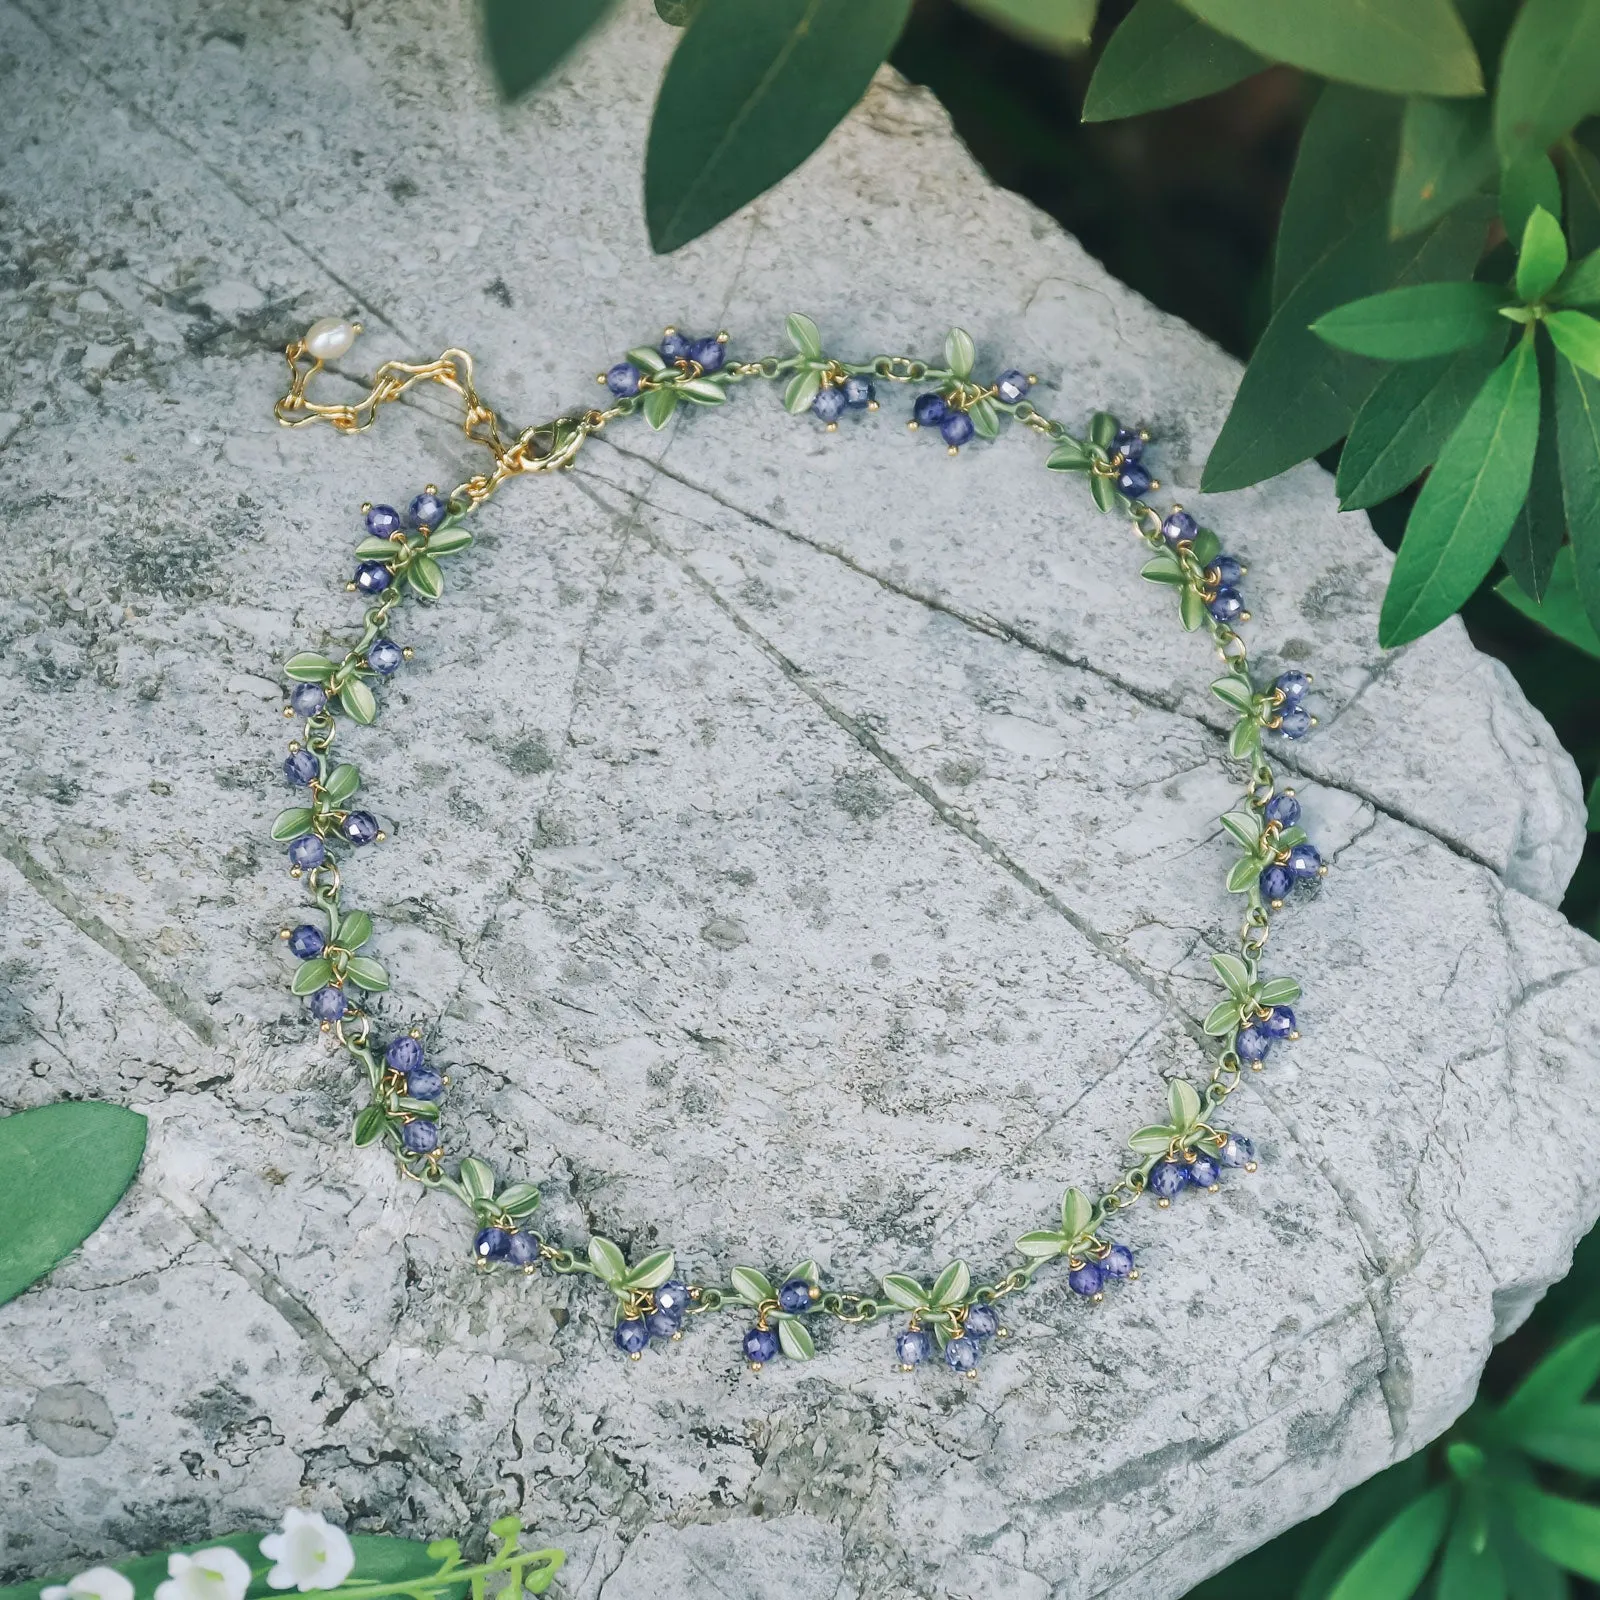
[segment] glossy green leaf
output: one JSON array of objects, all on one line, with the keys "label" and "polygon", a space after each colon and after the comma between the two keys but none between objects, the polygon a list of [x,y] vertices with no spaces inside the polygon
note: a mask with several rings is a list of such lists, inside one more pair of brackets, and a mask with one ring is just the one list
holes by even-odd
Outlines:
[{"label": "glossy green leaf", "polygon": [[1148,1125],[1137,1130],[1128,1138],[1128,1146],[1138,1153],[1146,1155],[1164,1153],[1168,1148],[1177,1131],[1170,1126],[1166,1125]]},{"label": "glossy green leaf", "polygon": [[1081,120],[1090,123],[1130,117],[1216,93],[1264,69],[1269,63],[1245,45],[1210,28],[1173,0],[1138,0],[1106,44],[1086,91]]},{"label": "glossy green leaf", "polygon": [[56,1103],[0,1117],[0,1240],[0,1304],[10,1301],[51,1270],[98,1228],[132,1182],[142,1158],[146,1137],[146,1118],[122,1107],[101,1102],[81,1101]]},{"label": "glossy green leaf", "polygon": [[372,1104],[363,1108],[355,1119],[352,1136],[354,1144],[358,1147],[368,1146],[380,1138],[388,1124],[388,1117],[383,1105]]},{"label": "glossy green leaf", "polygon": [[1435,1600],[1506,1600],[1507,1590],[1505,1575],[1495,1546],[1483,1539],[1481,1529],[1474,1524],[1476,1519],[1462,1512],[1457,1515],[1451,1527],[1439,1568]]},{"label": "glossy green leaf", "polygon": [[1202,1030],[1209,1036],[1224,1036],[1233,1032],[1239,1025],[1239,1005],[1232,1001],[1224,1001],[1215,1006],[1205,1019]]},{"label": "glossy green leaf", "polygon": [[591,1267],[604,1282],[613,1287],[623,1284],[627,1273],[626,1261],[622,1251],[614,1242],[600,1236],[594,1236],[589,1240],[587,1252]]},{"label": "glossy green leaf", "polygon": [[1541,1360],[1500,1407],[1497,1417],[1499,1429],[1514,1440],[1523,1430],[1556,1420],[1582,1401],[1600,1380],[1600,1327],[1589,1327],[1563,1342]]},{"label": "glossy green leaf", "polygon": [[1486,574],[1505,542],[1529,486],[1537,438],[1539,413],[1538,372],[1532,337],[1524,336],[1488,380],[1443,450],[1412,511],[1380,613],[1380,642],[1388,648],[1421,636],[1457,610]]},{"label": "glossy green leaf", "polygon": [[1121,505],[1125,505],[1123,498],[1116,489],[1111,479],[1098,473],[1092,473],[1089,479],[1091,495],[1100,511],[1107,512],[1117,509]]},{"label": "glossy green leaf", "polygon": [[372,690],[364,681],[353,678],[344,685],[339,696],[340,704],[347,715],[359,724],[368,725],[375,721],[377,713],[377,702]]},{"label": "glossy green leaf", "polygon": [[1546,595],[1557,556],[1567,533],[1558,455],[1557,382],[1554,351],[1546,341],[1540,341],[1538,351],[1540,374],[1540,419],[1534,466],[1527,497],[1518,512],[1501,555],[1510,573],[1522,590],[1538,602]]},{"label": "glossy green leaf", "polygon": [[1086,446],[1075,440],[1067,439],[1056,445],[1046,462],[1047,469],[1059,471],[1086,471],[1095,459]]},{"label": "glossy green leaf", "polygon": [[1187,583],[1187,578],[1179,562],[1170,553],[1163,553],[1146,562],[1141,568],[1141,576],[1148,581],[1176,587]]},{"label": "glossy green leaf", "polygon": [[808,410],[821,387],[821,375],[817,370],[808,369],[796,373],[789,381],[785,388],[784,401],[787,410],[793,414],[800,414]]},{"label": "glossy green leaf", "polygon": [[1387,371],[1357,413],[1340,457],[1336,482],[1340,506],[1346,510],[1370,507],[1400,492],[1430,466],[1502,356],[1508,329],[1502,329],[1499,335],[1452,356],[1399,364]]},{"label": "glossy green leaf", "polygon": [[1213,953],[1210,959],[1216,975],[1236,998],[1241,999],[1248,994],[1252,980],[1249,966],[1238,957],[1228,953]]},{"label": "glossy green leaf", "polygon": [[675,1255],[672,1250],[666,1249],[651,1253],[629,1270],[625,1281],[629,1288],[643,1291],[652,1290],[663,1284],[671,1277],[675,1267]]},{"label": "glossy green leaf", "polygon": [[1197,1091],[1185,1080],[1180,1078],[1170,1081],[1168,1089],[1168,1103],[1172,1126],[1181,1133],[1194,1126],[1201,1114],[1201,1102]]},{"label": "glossy green leaf", "polygon": [[372,918],[363,910],[353,910],[339,919],[335,941],[341,948],[351,951],[356,950],[371,937],[373,929]]},{"label": "glossy green leaf", "polygon": [[985,396],[971,405],[969,415],[974,425],[975,432],[982,438],[991,439],[997,437],[999,430],[999,415],[992,401]]},{"label": "glossy green leaf", "polygon": [[1249,712],[1253,703],[1252,690],[1238,678],[1229,676],[1215,681],[1210,685],[1212,694],[1238,712]]},{"label": "glossy green leaf", "polygon": [[1494,97],[1495,132],[1503,164],[1509,164],[1528,151],[1542,151],[1600,105],[1600,0],[1526,0],[1512,25],[1502,53]]},{"label": "glossy green leaf", "polygon": [[510,1185],[496,1195],[494,1201],[496,1209],[514,1219],[520,1220],[533,1213],[541,1201],[541,1192],[535,1184],[524,1182],[519,1182]]},{"label": "glossy green leaf", "polygon": [[970,1283],[970,1271],[963,1261],[955,1261],[943,1270],[935,1281],[929,1298],[935,1307],[946,1307],[961,1303],[965,1299]]},{"label": "glossy green leaf", "polygon": [[737,1265],[732,1269],[730,1277],[733,1288],[740,1298],[754,1307],[776,1298],[775,1290],[769,1279],[757,1269]]},{"label": "glossy green leaf", "polygon": [[1301,997],[1301,985],[1295,979],[1284,977],[1277,977],[1268,980],[1262,984],[1256,997],[1260,1005],[1267,1007],[1282,1005],[1291,1005]]},{"label": "glossy green leaf", "polygon": [[509,100],[521,96],[547,75],[606,14],[611,0],[480,0],[480,17],[484,48],[502,95]]},{"label": "glossy green leaf", "polygon": [[370,957],[354,956],[346,963],[345,975],[348,981],[367,992],[383,992],[389,988],[389,979],[386,971],[380,963]]},{"label": "glossy green leaf", "polygon": [[1600,249],[1595,249],[1571,265],[1548,298],[1559,304],[1573,306],[1589,306],[1600,305]]},{"label": "glossy green leaf", "polygon": [[1521,1429],[1516,1436],[1516,1444],[1522,1451],[1543,1461],[1588,1475],[1600,1475],[1600,1405],[1589,1404],[1572,1406],[1553,1414],[1548,1421]]},{"label": "glossy green leaf", "polygon": [[1440,1484],[1401,1510],[1358,1555],[1330,1591],[1328,1600],[1408,1600],[1423,1580],[1444,1537],[1450,1510],[1450,1489]]},{"label": "glossy green leaf", "polygon": [[661,430],[672,415],[678,403],[678,395],[674,386],[648,389],[644,396],[642,409],[645,417],[652,429]]},{"label": "glossy green leaf", "polygon": [[1201,528],[1189,543],[1190,549],[1196,561],[1203,567],[1209,566],[1221,552],[1221,541],[1211,529]]},{"label": "glossy green leaf", "polygon": [[1558,550],[1542,601],[1535,601],[1512,576],[1496,584],[1496,593],[1529,618],[1573,646],[1600,660],[1600,634],[1586,614],[1577,588],[1572,547]]},{"label": "glossy green leaf", "polygon": [[413,591],[426,600],[438,600],[444,591],[444,573],[434,558],[426,554],[420,554],[406,568],[405,577]]},{"label": "glossy green leaf", "polygon": [[1551,312],[1545,319],[1544,324],[1556,349],[1575,367],[1592,376],[1600,377],[1600,321],[1582,312],[1571,310]]},{"label": "glossy green leaf", "polygon": [[1062,1232],[1070,1240],[1079,1238],[1089,1231],[1094,1219],[1094,1204],[1082,1191],[1075,1188],[1068,1188],[1063,1195],[1062,1210]]},{"label": "glossy green leaf", "polygon": [[952,328],[946,338],[944,348],[945,365],[957,378],[965,379],[970,376],[975,360],[975,346],[971,337],[964,329]]},{"label": "glossy green leaf", "polygon": [[721,384],[705,378],[684,378],[677,383],[676,390],[680,396],[702,405],[718,405],[724,403],[727,397],[725,388]]},{"label": "glossy green leaf", "polygon": [[[1224,830],[1246,851],[1254,852],[1259,845],[1262,831],[1260,820],[1253,812],[1231,812],[1221,816],[1220,823]],[[1251,702],[1247,691],[1243,691],[1243,703],[1237,708],[1248,711]],[[1238,681],[1231,679],[1222,681],[1230,685],[1237,685]],[[1212,685],[1214,692],[1218,685]]]},{"label": "glossy green leaf", "polygon": [[1600,627],[1600,380],[1559,355],[1555,361],[1555,376],[1558,447],[1564,508],[1571,539],[1576,591],[1591,624]]},{"label": "glossy green leaf", "polygon": [[1259,862],[1252,858],[1242,858],[1234,863],[1230,868],[1225,881],[1225,886],[1229,893],[1247,892],[1257,880],[1262,869]]},{"label": "glossy green leaf", "polygon": [[495,1188],[495,1180],[493,1171],[489,1164],[479,1158],[467,1157],[461,1161],[458,1172],[458,1179],[469,1198],[475,1205],[493,1200]]},{"label": "glossy green leaf", "polygon": [[284,665],[284,674],[293,681],[325,683],[330,678],[336,669],[335,663],[326,657],[316,653],[304,652],[292,656]]},{"label": "glossy green leaf", "polygon": [[395,1095],[393,1102],[393,1111],[410,1117],[437,1123],[441,1118],[441,1108],[436,1101],[421,1100],[405,1095]]},{"label": "glossy green leaf", "polygon": [[1033,1259],[1046,1259],[1064,1253],[1070,1242],[1057,1232],[1042,1230],[1022,1235],[1014,1243],[1021,1254]]},{"label": "glossy green leaf", "polygon": [[653,375],[666,371],[668,364],[655,346],[640,346],[629,349],[626,353],[626,360],[648,375]]},{"label": "glossy green leaf", "polygon": [[1561,214],[1561,194],[1559,180],[1552,163],[1543,151],[1528,153],[1501,173],[1499,196],[1500,211],[1508,239],[1514,243],[1522,239],[1528,222],[1536,208],[1542,208],[1555,217]]},{"label": "glossy green leaf", "polygon": [[1325,341],[1347,351],[1391,361],[1411,361],[1451,354],[1484,342],[1502,331],[1498,308],[1505,303],[1504,293],[1493,285],[1467,281],[1411,285],[1353,301],[1326,312],[1312,324],[1312,330]]},{"label": "glossy green leaf", "polygon": [[333,974],[331,960],[324,957],[316,957],[299,962],[291,982],[291,993],[302,997],[313,993],[327,985]]},{"label": "glossy green leaf", "polygon": [[1281,0],[1184,0],[1187,7],[1216,30],[1233,37],[1267,57],[1328,78],[1394,94],[1477,95],[1483,91],[1483,76],[1470,38],[1449,0],[1404,0],[1404,4],[1374,4],[1369,0],[1319,0],[1315,5],[1287,5]]},{"label": "glossy green leaf", "polygon": [[702,234],[788,174],[810,154],[860,98],[902,30],[910,0],[766,0],[754,7],[745,0],[705,0],[672,56],[657,99],[646,153],[644,206],[653,249],[664,254]]},{"label": "glossy green leaf", "polygon": [[1185,587],[1180,598],[1180,619],[1185,631],[1193,632],[1200,628],[1206,619],[1206,608],[1204,600],[1198,590],[1191,587]]},{"label": "glossy green leaf", "polygon": [[1102,451],[1108,450],[1118,430],[1117,419],[1110,413],[1098,410],[1091,417],[1089,436],[1092,443]]},{"label": "glossy green leaf", "polygon": [[271,839],[280,842],[293,840],[311,831],[315,815],[312,809],[307,807],[292,807],[277,813],[271,828]]},{"label": "glossy green leaf", "polygon": [[823,354],[819,331],[813,320],[797,312],[786,317],[786,331],[797,352],[811,360],[820,359]]},{"label": "glossy green leaf", "polygon": [[782,1353],[789,1359],[802,1361],[811,1359],[816,1353],[813,1336],[803,1320],[797,1317],[785,1317],[778,1321],[777,1330]]},{"label": "glossy green leaf", "polygon": [[1541,203],[1533,207],[1522,232],[1516,275],[1516,291],[1526,304],[1539,300],[1551,289],[1566,269],[1568,258],[1565,237],[1555,215]]},{"label": "glossy green leaf", "polygon": [[1563,1498],[1526,1485],[1509,1485],[1513,1520],[1517,1532],[1528,1544],[1563,1568],[1587,1578],[1600,1580],[1600,1508]]},{"label": "glossy green leaf", "polygon": [[931,1302],[927,1293],[918,1281],[903,1274],[891,1274],[880,1279],[886,1297],[896,1305],[903,1309],[915,1311],[927,1308]]},{"label": "glossy green leaf", "polygon": [[1003,31],[1033,46],[1063,54],[1076,54],[1087,48],[1099,0],[960,0],[966,8]]},{"label": "glossy green leaf", "polygon": [[434,557],[458,553],[472,545],[473,536],[466,528],[457,524],[442,524],[428,536],[426,544],[427,553]]},{"label": "glossy green leaf", "polygon": [[1401,124],[1399,155],[1389,209],[1389,231],[1397,238],[1430,224],[1492,180],[1499,166],[1488,101],[1481,99],[1441,99],[1421,96],[1408,99]]},{"label": "glossy green leaf", "polygon": [[368,537],[360,540],[353,553],[359,560],[375,560],[385,564],[392,564],[401,553],[404,546],[397,540]]},{"label": "glossy green leaf", "polygon": [[321,788],[322,797],[330,806],[337,807],[356,793],[360,786],[360,772],[352,763],[340,763],[333,768]]}]

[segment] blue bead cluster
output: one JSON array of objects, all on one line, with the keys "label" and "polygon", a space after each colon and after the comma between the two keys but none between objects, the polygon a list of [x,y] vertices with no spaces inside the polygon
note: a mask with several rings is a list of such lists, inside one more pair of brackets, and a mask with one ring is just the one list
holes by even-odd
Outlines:
[{"label": "blue bead cluster", "polygon": [[1119,492],[1130,499],[1138,500],[1155,485],[1155,481],[1141,460],[1147,439],[1143,433],[1121,428],[1112,438],[1110,458],[1112,466],[1116,473],[1115,483]]},{"label": "blue bead cluster", "polygon": [[825,384],[811,401],[811,412],[831,428],[847,410],[863,411],[876,408],[875,385],[863,375],[852,374],[846,376],[836,384]]},{"label": "blue bead cluster", "polygon": [[[614,1328],[613,1341],[617,1348],[637,1360],[652,1340],[671,1341],[680,1338],[690,1299],[687,1285],[677,1280],[669,1280],[654,1290],[642,1314],[619,1321]],[[777,1347],[777,1335],[773,1335],[773,1354]]]},{"label": "blue bead cluster", "polygon": [[1268,724],[1271,729],[1290,739],[1301,739],[1311,729],[1314,720],[1304,703],[1310,688],[1311,680],[1309,675],[1297,669],[1291,669],[1279,675],[1271,686],[1278,709],[1275,722]]},{"label": "blue bead cluster", "polygon": [[[726,336],[689,337],[674,329],[667,329],[658,348],[661,359],[671,366],[679,366],[687,370],[691,363],[705,373],[713,373],[722,369],[726,360]],[[630,398],[639,394],[646,375],[639,366],[625,360],[612,365],[603,375],[603,380],[611,393],[618,398]]]},{"label": "blue bead cluster", "polygon": [[[1239,585],[1247,570],[1235,556],[1224,553],[1216,556],[1204,570],[1208,590],[1207,609],[1215,621],[1226,623],[1246,619],[1248,615]],[[1192,542],[1200,531],[1195,518],[1180,507],[1174,507],[1161,524],[1162,538],[1171,549]]]},{"label": "blue bead cluster", "polygon": [[1215,1157],[1201,1151],[1187,1152],[1184,1158],[1161,1160],[1153,1166],[1147,1178],[1147,1188],[1156,1198],[1159,1206],[1165,1208],[1188,1188],[1196,1188],[1214,1192],[1219,1185],[1223,1167],[1241,1167],[1252,1172],[1256,1168],[1253,1143],[1242,1135],[1228,1134]]},{"label": "blue bead cluster", "polygon": [[[951,453],[955,453],[974,436],[975,428],[970,415],[962,406],[952,404],[942,392],[930,391],[917,396],[913,405],[913,425],[919,428],[937,427],[941,437]],[[999,375],[992,386],[998,398],[1007,405],[1013,405],[1025,398],[1032,384],[1032,379],[1018,369],[1008,369]]]},{"label": "blue bead cluster", "polygon": [[[1315,883],[1326,873],[1320,852],[1307,841],[1290,848],[1286,861],[1273,862],[1261,872],[1258,883],[1262,898],[1278,910],[1297,888]],[[1286,829],[1297,826],[1302,814],[1302,806],[1291,790],[1270,797],[1263,809],[1264,823]]]},{"label": "blue bead cluster", "polygon": [[527,1272],[533,1270],[539,1258],[540,1241],[535,1234],[493,1226],[479,1229],[474,1238],[473,1254],[480,1263],[490,1265],[503,1262]]}]

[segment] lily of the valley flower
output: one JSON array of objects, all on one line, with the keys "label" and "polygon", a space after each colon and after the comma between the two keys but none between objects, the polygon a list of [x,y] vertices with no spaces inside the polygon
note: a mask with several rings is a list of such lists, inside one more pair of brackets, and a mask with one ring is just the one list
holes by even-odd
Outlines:
[{"label": "lily of the valley flower", "polygon": [[284,1512],[283,1531],[268,1536],[261,1541],[261,1553],[275,1563],[267,1574],[268,1584],[275,1589],[297,1588],[300,1592],[334,1588],[350,1575],[355,1559],[352,1543],[344,1531],[329,1524],[319,1513],[291,1507]]},{"label": "lily of the valley flower", "polygon": [[249,1565],[237,1552],[224,1546],[199,1550],[191,1555],[175,1553],[168,1558],[169,1578],[157,1586],[154,1600],[242,1600],[252,1580]]},{"label": "lily of the valley flower", "polygon": [[124,1575],[108,1567],[98,1566],[86,1570],[72,1578],[64,1585],[50,1585],[41,1589],[41,1600],[133,1600],[134,1586]]}]

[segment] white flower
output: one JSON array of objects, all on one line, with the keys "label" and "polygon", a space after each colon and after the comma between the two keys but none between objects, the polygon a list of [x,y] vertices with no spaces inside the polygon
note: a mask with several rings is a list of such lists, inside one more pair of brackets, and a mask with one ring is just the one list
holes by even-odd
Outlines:
[{"label": "white flower", "polygon": [[250,1584],[251,1576],[249,1565],[238,1553],[228,1547],[213,1547],[187,1555],[175,1553],[168,1558],[169,1578],[157,1586],[154,1600],[242,1600]]},{"label": "white flower", "polygon": [[319,1513],[289,1507],[284,1513],[282,1534],[272,1534],[261,1540],[261,1553],[275,1563],[266,1576],[273,1589],[297,1588],[301,1592],[334,1588],[344,1581],[353,1569],[355,1558],[352,1543],[344,1531],[329,1524]]},{"label": "white flower", "polygon": [[88,1569],[72,1578],[64,1585],[47,1586],[41,1590],[41,1600],[133,1600],[134,1586],[124,1575],[108,1567],[100,1566]]}]

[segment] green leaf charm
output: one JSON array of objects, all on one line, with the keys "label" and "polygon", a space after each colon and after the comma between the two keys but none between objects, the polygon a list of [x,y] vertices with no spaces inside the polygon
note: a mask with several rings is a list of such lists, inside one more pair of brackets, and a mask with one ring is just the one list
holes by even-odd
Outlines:
[{"label": "green leaf charm", "polygon": [[672,1276],[675,1264],[674,1252],[670,1250],[660,1250],[645,1257],[626,1274],[626,1284],[628,1288],[643,1291],[652,1290],[664,1283]]},{"label": "green leaf charm", "polygon": [[345,974],[347,981],[368,992],[383,992],[389,988],[388,975],[380,963],[368,957],[352,956],[346,965]]},{"label": "green leaf charm", "polygon": [[732,1269],[730,1276],[733,1288],[738,1297],[753,1307],[776,1299],[776,1290],[764,1274],[753,1268],[738,1266]]},{"label": "green leaf charm", "polygon": [[335,663],[321,654],[306,652],[291,657],[284,665],[284,674],[293,681],[324,683],[331,677],[336,669]]},{"label": "green leaf charm", "polygon": [[821,387],[821,373],[813,368],[797,372],[789,381],[784,391],[784,405],[791,414],[801,414],[808,410]]},{"label": "green leaf charm", "polygon": [[407,567],[405,577],[412,590],[425,600],[437,600],[444,593],[444,574],[433,556],[421,553]]},{"label": "green leaf charm", "polygon": [[975,360],[975,345],[969,334],[961,328],[952,328],[946,338],[944,348],[946,366],[956,378],[964,380],[970,377]]},{"label": "green leaf charm", "polygon": [[891,1274],[880,1279],[886,1297],[902,1309],[913,1311],[930,1309],[933,1301],[918,1280],[902,1274]]},{"label": "green leaf charm", "polygon": [[291,993],[302,997],[313,993],[327,985],[333,974],[332,963],[327,957],[317,957],[302,961],[297,967],[291,983]]},{"label": "green leaf charm", "polygon": [[356,1117],[353,1129],[353,1142],[358,1147],[364,1147],[374,1142],[382,1136],[388,1124],[388,1116],[384,1107],[377,1104],[368,1104]]},{"label": "green leaf charm", "polygon": [[360,786],[360,773],[353,764],[343,763],[334,767],[321,787],[321,798],[330,806],[336,808],[356,793]]},{"label": "green leaf charm", "polygon": [[678,396],[675,387],[652,388],[645,393],[643,404],[643,414],[652,429],[659,430],[663,428],[678,404]]},{"label": "green leaf charm", "polygon": [[495,1183],[493,1170],[487,1163],[476,1157],[467,1157],[461,1161],[458,1173],[458,1180],[469,1199],[475,1207],[493,1199]]},{"label": "green leaf charm", "polygon": [[956,1261],[941,1272],[930,1293],[931,1304],[936,1308],[944,1308],[959,1304],[965,1299],[970,1283],[970,1271],[964,1262]]},{"label": "green leaf charm", "polygon": [[457,553],[469,547],[473,541],[473,536],[465,527],[451,523],[443,523],[430,534],[426,542],[426,550],[429,555],[435,557]]},{"label": "green leaf charm", "polygon": [[377,714],[377,702],[372,690],[360,679],[352,678],[342,688],[339,695],[341,707],[358,724],[369,725],[375,721]]},{"label": "green leaf charm", "polygon": [[798,1317],[785,1316],[779,1319],[777,1328],[780,1346],[784,1355],[789,1359],[802,1361],[811,1359],[815,1353],[813,1336],[803,1320]]},{"label": "green leaf charm", "polygon": [[1068,438],[1059,442],[1047,460],[1046,465],[1048,469],[1058,471],[1088,471],[1095,458],[1085,445],[1076,440]]},{"label": "green leaf charm", "polygon": [[311,808],[295,807],[280,812],[274,820],[271,831],[272,839],[279,842],[292,840],[310,832],[314,821],[315,815]]},{"label": "green leaf charm", "polygon": [[786,331],[797,352],[809,360],[819,360],[822,356],[822,347],[817,326],[810,318],[800,314],[790,314],[786,320]]},{"label": "green leaf charm", "polygon": [[540,1203],[541,1193],[535,1184],[520,1182],[509,1186],[497,1195],[494,1202],[495,1209],[517,1221],[532,1214]]}]

